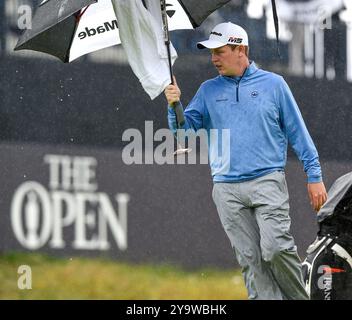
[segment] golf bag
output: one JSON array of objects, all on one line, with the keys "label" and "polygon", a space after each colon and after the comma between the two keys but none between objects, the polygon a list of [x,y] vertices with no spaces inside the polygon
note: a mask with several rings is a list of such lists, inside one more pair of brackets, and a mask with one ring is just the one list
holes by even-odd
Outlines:
[{"label": "golf bag", "polygon": [[313,244],[310,245],[307,251],[307,256],[303,264],[303,274],[307,292],[311,300],[352,300],[352,171],[336,180],[328,193],[328,200],[317,214],[319,229],[317,237]]}]

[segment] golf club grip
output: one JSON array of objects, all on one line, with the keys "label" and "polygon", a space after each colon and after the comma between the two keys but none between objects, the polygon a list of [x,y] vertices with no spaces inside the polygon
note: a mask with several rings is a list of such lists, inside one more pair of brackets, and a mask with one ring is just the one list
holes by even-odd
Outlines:
[{"label": "golf club grip", "polygon": [[185,122],[183,111],[183,108],[180,102],[178,101],[174,103],[173,102],[173,106],[176,114],[177,122],[179,127],[183,126]]}]

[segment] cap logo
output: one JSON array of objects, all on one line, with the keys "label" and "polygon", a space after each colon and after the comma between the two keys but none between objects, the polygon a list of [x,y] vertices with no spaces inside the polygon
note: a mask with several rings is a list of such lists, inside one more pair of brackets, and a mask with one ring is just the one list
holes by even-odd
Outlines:
[{"label": "cap logo", "polygon": [[242,43],[243,39],[241,38],[234,37],[230,37],[228,40],[228,42],[236,44],[238,44]]},{"label": "cap logo", "polygon": [[214,31],[213,32],[212,30],[211,35],[212,35],[220,36],[221,38],[222,34]]}]

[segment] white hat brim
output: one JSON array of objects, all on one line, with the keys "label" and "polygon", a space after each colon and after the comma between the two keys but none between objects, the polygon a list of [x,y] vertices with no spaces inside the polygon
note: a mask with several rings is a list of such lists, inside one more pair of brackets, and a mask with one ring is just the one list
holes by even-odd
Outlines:
[{"label": "white hat brim", "polygon": [[224,43],[219,41],[209,40],[205,40],[207,41],[198,42],[197,44],[197,48],[200,49],[208,48],[209,49],[213,49],[221,47],[227,45],[227,43]]}]

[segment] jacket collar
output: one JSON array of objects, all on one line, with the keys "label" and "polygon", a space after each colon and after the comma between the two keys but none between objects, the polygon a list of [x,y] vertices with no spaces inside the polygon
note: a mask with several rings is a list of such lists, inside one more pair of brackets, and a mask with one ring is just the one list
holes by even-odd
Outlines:
[{"label": "jacket collar", "polygon": [[258,70],[258,68],[255,63],[254,61],[250,61],[250,63],[248,67],[245,70],[242,76],[220,76],[220,77],[231,81],[235,80],[237,82],[244,79],[248,78]]}]

